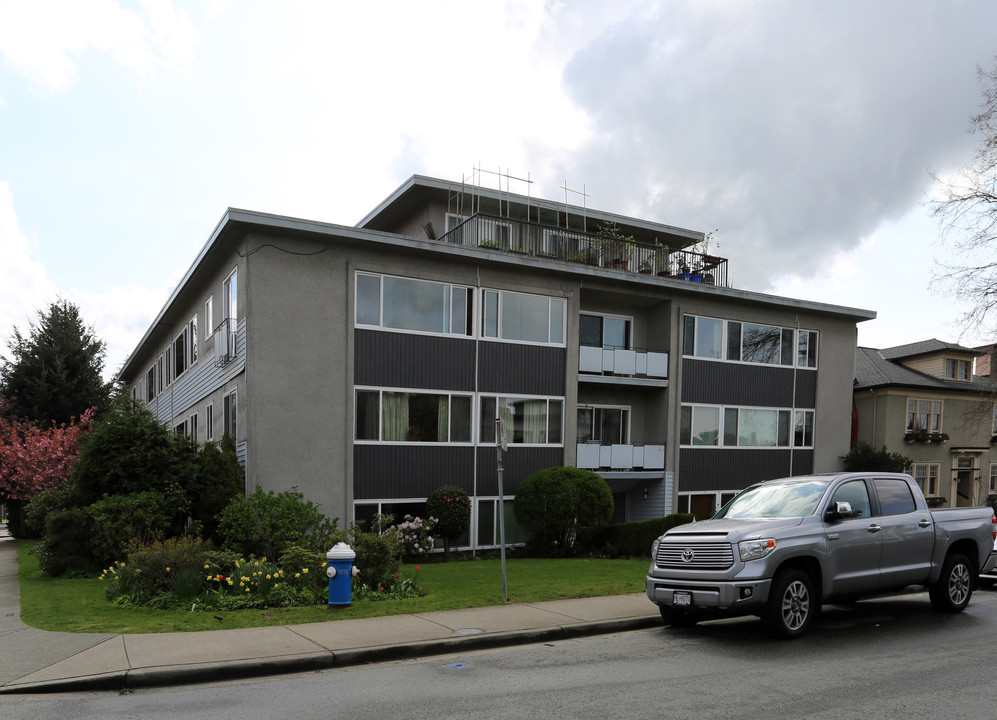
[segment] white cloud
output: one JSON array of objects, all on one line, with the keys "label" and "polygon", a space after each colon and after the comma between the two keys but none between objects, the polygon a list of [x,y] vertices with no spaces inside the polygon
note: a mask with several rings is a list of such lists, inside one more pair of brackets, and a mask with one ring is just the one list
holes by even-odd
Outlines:
[{"label": "white cloud", "polygon": [[5,65],[51,92],[61,92],[72,86],[76,79],[77,63],[73,58],[90,51],[111,54],[119,64],[144,73],[159,65],[185,73],[193,61],[196,33],[185,11],[175,9],[168,0],[143,0],[140,12],[124,9],[113,0],[0,0],[0,53]]},{"label": "white cloud", "polygon": [[[58,297],[57,287],[47,278],[45,270],[40,262],[32,258],[31,245],[28,235],[20,226],[15,212],[13,195],[7,182],[0,180],[0,257],[4,258],[0,266],[0,336],[6,337],[10,329],[16,326],[25,334],[31,321],[36,319],[37,311],[46,307]],[[7,356],[6,338],[0,350],[0,354]]]}]

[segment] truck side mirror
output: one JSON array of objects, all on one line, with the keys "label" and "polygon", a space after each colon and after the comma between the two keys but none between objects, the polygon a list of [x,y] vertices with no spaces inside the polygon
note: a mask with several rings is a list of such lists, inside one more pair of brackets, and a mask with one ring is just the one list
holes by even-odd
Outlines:
[{"label": "truck side mirror", "polygon": [[845,501],[839,501],[832,504],[825,513],[825,519],[829,522],[834,522],[846,518],[853,517],[854,513],[851,504]]}]

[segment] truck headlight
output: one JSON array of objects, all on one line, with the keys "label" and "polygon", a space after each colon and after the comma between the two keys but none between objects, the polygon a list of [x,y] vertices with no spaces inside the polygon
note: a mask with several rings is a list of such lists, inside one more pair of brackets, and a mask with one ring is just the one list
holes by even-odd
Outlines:
[{"label": "truck headlight", "polygon": [[652,548],[651,552],[652,560],[656,558],[658,549],[660,544],[660,538],[656,538],[652,543]]},{"label": "truck headlight", "polygon": [[738,545],[741,560],[745,562],[763,558],[772,552],[776,547],[776,542],[773,538],[765,539],[750,540],[739,542]]}]

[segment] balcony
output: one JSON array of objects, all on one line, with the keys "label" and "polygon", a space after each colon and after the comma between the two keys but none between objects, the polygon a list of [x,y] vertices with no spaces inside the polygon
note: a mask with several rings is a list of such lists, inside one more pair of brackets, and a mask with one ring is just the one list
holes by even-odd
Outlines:
[{"label": "balcony", "polygon": [[668,353],[618,348],[606,348],[582,346],[579,349],[579,381],[650,385],[667,385],[668,371]]},{"label": "balcony", "polygon": [[214,331],[215,367],[222,367],[226,365],[236,358],[237,354],[237,345],[236,340],[237,326],[237,322],[235,318],[226,318]]},{"label": "balcony", "polygon": [[439,238],[438,242],[490,249],[520,256],[575,263],[633,274],[671,278],[709,285],[728,287],[727,259],[686,250],[672,249],[665,245],[623,240],[609,236],[505,218],[475,214]]},{"label": "balcony", "polygon": [[577,444],[576,464],[578,468],[594,470],[623,471],[640,470],[651,471],[664,469],[665,455],[665,445],[625,444],[602,445],[596,442],[587,442]]}]

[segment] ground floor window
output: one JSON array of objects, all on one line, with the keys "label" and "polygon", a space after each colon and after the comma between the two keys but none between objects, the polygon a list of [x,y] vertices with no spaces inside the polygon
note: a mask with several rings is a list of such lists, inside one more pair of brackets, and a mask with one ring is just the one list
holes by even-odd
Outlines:
[{"label": "ground floor window", "polygon": [[[934,463],[915,463],[912,469],[913,475],[917,483],[925,496],[937,496],[939,491],[940,464]],[[991,484],[993,484],[993,464],[991,467]]]},{"label": "ground floor window", "polygon": [[[476,529],[477,547],[492,547],[500,545],[499,506],[498,498],[485,498],[477,500]],[[507,546],[526,542],[529,538],[527,532],[517,522],[513,513],[513,498],[507,496],[502,506],[504,512],[505,540]]]},{"label": "ground floor window", "polygon": [[720,491],[704,493],[679,493],[676,513],[692,513],[698,520],[705,520],[710,518],[722,507],[737,495],[737,491]]}]

